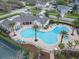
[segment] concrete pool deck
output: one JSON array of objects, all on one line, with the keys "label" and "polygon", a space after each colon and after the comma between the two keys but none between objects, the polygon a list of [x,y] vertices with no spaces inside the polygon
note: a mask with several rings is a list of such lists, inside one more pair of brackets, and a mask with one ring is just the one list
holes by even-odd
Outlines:
[{"label": "concrete pool deck", "polygon": [[[18,32],[14,32],[18,35],[14,36],[13,37],[13,33],[10,33],[10,35],[12,38],[13,39],[16,41],[21,39],[21,40],[25,42],[23,44],[29,43],[34,45],[37,46],[38,46],[45,50],[49,52],[53,50],[53,49],[57,47],[57,44],[53,45],[46,45],[42,40],[38,40],[36,43],[34,40],[36,38],[32,37],[34,38],[23,38],[19,35],[20,31],[26,28],[31,28],[33,25],[28,26],[26,25],[27,26],[23,25],[25,26],[21,29],[20,30],[18,34]],[[53,26],[53,30],[54,29],[56,25],[52,26],[50,29],[49,27],[49,31]],[[43,29],[43,31],[44,31],[44,30]],[[47,31],[48,31],[48,30],[47,29]],[[45,32],[46,32],[46,31],[45,30]],[[38,39],[39,39],[39,38],[38,37]],[[58,41],[59,41],[59,40],[58,39]],[[58,42],[57,41],[57,43],[58,43]]]},{"label": "concrete pool deck", "polygon": [[[59,34],[58,39],[58,40],[57,44],[53,45],[46,45],[42,40],[38,40],[36,43],[34,40],[36,38],[32,37],[34,38],[22,38],[17,31],[16,33],[15,31],[16,35],[17,36],[13,36],[12,37],[13,33],[10,33],[10,37],[11,36],[13,40],[18,41],[19,40],[24,42],[21,44],[28,44],[26,43],[32,44],[36,46],[38,46],[45,50],[49,52],[55,49],[56,48],[58,48],[58,43],[60,42],[61,36]],[[26,28],[30,28],[34,25],[23,25],[23,26],[19,31],[19,32],[24,29]],[[73,33],[76,35],[71,37],[71,35],[69,35],[70,38],[68,39],[71,39],[74,38],[72,39],[76,38],[74,39],[78,38],[79,38],[79,37],[76,32]],[[50,29],[49,27],[49,31],[52,27],[53,29],[57,26],[63,26],[61,24],[59,25],[55,25],[57,24],[53,25]],[[65,26],[70,29],[69,26],[63,25]],[[69,34],[73,31],[71,30],[71,31],[67,33]],[[69,41],[67,40],[65,41],[63,42],[65,42]],[[43,29],[43,31],[44,31],[44,30]],[[48,30],[47,29],[47,31],[48,31]],[[46,32],[46,31],[45,30],[45,32]],[[39,38],[38,37],[38,39],[39,39]]]},{"label": "concrete pool deck", "polygon": [[[20,44],[30,44],[36,46],[34,47],[38,47],[42,49],[42,51],[46,52],[50,54],[50,59],[54,59],[54,55],[53,50],[55,50],[55,48],[59,49],[58,45],[59,41],[60,43],[61,37],[59,34],[57,38],[59,39],[58,40],[57,44],[53,45],[46,45],[42,40],[38,40],[36,43],[34,40],[36,38],[32,37],[34,38],[22,38],[17,31],[15,31],[16,35],[17,36],[13,36],[14,33],[12,31],[10,34],[11,38],[16,41],[20,40],[24,42],[20,42]],[[76,31],[74,31],[74,36],[71,35],[72,31],[72,28],[69,26],[63,25],[70,29],[69,33],[68,31],[69,38],[70,36],[69,40],[63,40],[63,42],[66,43],[72,39],[74,40],[75,39],[79,39],[79,36],[78,36]],[[19,32],[24,29],[26,28],[30,28],[34,25],[22,25],[22,27],[19,31]],[[56,24],[54,25],[50,28],[49,27],[49,31],[52,27],[54,29],[56,26]],[[61,23],[60,26],[62,26]],[[52,52],[52,53],[49,52],[53,51]],[[58,25],[57,24],[57,26],[58,26]],[[43,31],[44,31],[44,30],[43,29]],[[47,31],[48,31],[48,30],[47,29]],[[46,32],[46,31],[45,30],[45,32]],[[38,39],[39,39],[39,38],[38,37]],[[67,44],[65,44],[65,45],[66,45]]]}]

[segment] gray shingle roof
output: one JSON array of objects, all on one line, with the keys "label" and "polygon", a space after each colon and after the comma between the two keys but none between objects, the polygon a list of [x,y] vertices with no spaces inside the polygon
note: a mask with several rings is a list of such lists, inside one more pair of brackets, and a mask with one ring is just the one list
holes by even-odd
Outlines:
[{"label": "gray shingle roof", "polygon": [[45,2],[38,1],[37,4],[44,5],[47,3]]},{"label": "gray shingle roof", "polygon": [[79,0],[75,0],[75,4],[78,5],[79,5]]},{"label": "gray shingle roof", "polygon": [[36,20],[37,21],[41,23],[41,24],[45,24],[47,22],[48,18],[44,16],[45,17],[41,18],[38,16],[34,16],[30,14],[27,14],[23,13],[18,17],[17,17],[14,19],[12,20],[15,22],[31,22]]},{"label": "gray shingle roof", "polygon": [[20,16],[13,19],[13,21],[20,22],[30,22],[35,20],[34,16],[30,15],[32,14],[27,14],[21,13],[21,15]]},{"label": "gray shingle roof", "polygon": [[63,18],[64,16],[67,12],[72,10],[72,7],[60,5],[58,5],[57,8],[60,13],[60,14]]},{"label": "gray shingle roof", "polygon": [[40,16],[36,16],[36,20],[42,24],[45,24],[47,22],[48,18],[44,16],[42,16],[42,19]]},{"label": "gray shingle roof", "polygon": [[9,28],[11,23],[16,23],[14,22],[9,20],[5,20],[5,22],[4,20],[2,24],[4,28]]},{"label": "gray shingle roof", "polygon": [[22,22],[20,23],[25,22],[30,22],[37,21],[41,23],[42,24],[46,24],[46,23],[48,20],[48,18],[44,16],[45,17],[34,16],[30,14],[28,14],[22,13],[21,15],[13,19],[12,21],[8,20],[3,21],[3,23],[2,23],[4,28],[7,28],[5,29],[10,28],[10,25],[11,23]]}]

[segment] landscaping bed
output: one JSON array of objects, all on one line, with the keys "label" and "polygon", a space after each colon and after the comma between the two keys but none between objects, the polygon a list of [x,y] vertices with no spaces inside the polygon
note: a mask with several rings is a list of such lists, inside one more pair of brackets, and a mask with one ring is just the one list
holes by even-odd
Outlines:
[{"label": "landscaping bed", "polygon": [[55,51],[54,56],[55,54],[55,59],[78,59],[79,57],[79,52],[77,51],[65,50],[61,50],[63,51]]}]

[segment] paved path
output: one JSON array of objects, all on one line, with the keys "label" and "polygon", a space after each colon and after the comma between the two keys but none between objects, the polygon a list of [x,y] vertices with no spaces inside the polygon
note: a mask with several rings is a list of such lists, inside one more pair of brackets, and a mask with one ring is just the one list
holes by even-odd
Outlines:
[{"label": "paved path", "polygon": [[50,59],[55,59],[54,56],[54,52],[50,52]]}]

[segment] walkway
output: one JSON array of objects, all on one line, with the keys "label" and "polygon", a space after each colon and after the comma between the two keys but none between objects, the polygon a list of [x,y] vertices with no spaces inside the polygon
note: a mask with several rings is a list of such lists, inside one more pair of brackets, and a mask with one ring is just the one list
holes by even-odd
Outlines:
[{"label": "walkway", "polygon": [[55,59],[54,56],[54,52],[52,50],[50,53],[50,59]]}]

